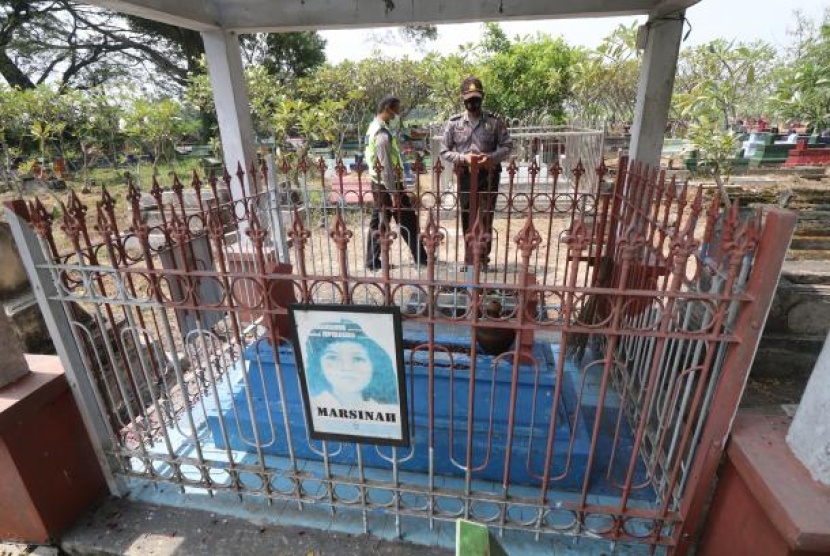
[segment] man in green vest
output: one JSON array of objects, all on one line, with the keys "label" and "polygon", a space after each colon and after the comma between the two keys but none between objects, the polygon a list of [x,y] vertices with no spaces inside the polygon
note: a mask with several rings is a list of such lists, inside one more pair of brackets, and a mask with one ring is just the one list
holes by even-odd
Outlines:
[{"label": "man in green vest", "polygon": [[[379,270],[381,265],[381,246],[374,236],[380,225],[381,219],[388,225],[390,217],[394,217],[399,227],[399,236],[407,242],[414,261],[420,265],[427,265],[427,257],[423,246],[420,242],[418,216],[411,199],[399,178],[403,172],[403,162],[396,138],[389,127],[389,123],[400,113],[400,100],[388,95],[380,101],[376,117],[368,128],[366,136],[365,162],[372,177],[373,209],[369,225],[365,265],[369,270]],[[382,166],[380,173],[376,169],[376,160]]]}]

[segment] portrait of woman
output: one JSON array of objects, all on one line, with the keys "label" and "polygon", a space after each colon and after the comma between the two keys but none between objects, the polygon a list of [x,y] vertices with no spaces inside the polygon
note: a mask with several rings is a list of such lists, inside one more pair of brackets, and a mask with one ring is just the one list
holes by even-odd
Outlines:
[{"label": "portrait of woman", "polygon": [[406,393],[403,389],[403,371],[399,352],[400,318],[393,308],[379,308],[312,306],[293,307],[291,314],[296,328],[295,350],[300,351],[298,361],[302,366],[303,391],[312,438],[336,437],[374,439],[379,442],[406,446]]},{"label": "portrait of woman", "polygon": [[306,345],[308,360],[306,367],[309,395],[316,404],[334,407],[365,408],[377,404],[385,405],[398,403],[396,376],[390,355],[368,336],[358,324],[348,319],[342,319],[336,322],[323,323],[310,331]]}]

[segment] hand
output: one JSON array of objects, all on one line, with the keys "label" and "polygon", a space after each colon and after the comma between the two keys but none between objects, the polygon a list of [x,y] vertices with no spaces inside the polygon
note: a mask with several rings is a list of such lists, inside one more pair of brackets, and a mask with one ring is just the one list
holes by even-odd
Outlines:
[{"label": "hand", "polygon": [[474,153],[468,153],[464,155],[463,156],[463,160],[466,164],[471,165],[473,164],[474,160],[478,160],[478,154]]},{"label": "hand", "polygon": [[489,163],[490,159],[489,155],[484,154],[480,154],[478,158],[478,165],[481,166],[485,166]]}]

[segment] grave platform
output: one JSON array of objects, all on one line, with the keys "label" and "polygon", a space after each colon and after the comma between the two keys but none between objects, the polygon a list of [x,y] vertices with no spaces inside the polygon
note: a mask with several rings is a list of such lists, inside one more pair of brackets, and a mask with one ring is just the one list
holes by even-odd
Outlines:
[{"label": "grave platform", "polygon": [[[323,443],[309,440],[293,348],[285,343],[275,351],[264,337],[245,349],[244,374],[240,363],[226,376],[218,398],[204,398],[208,427],[216,447],[255,454],[258,434],[263,455],[285,457],[289,455],[277,370],[281,373],[295,457],[311,464],[323,462]],[[541,485],[556,383],[556,364],[560,345],[538,340],[531,350],[537,366],[524,357],[520,363],[510,466],[510,484],[532,486]],[[433,471],[436,476],[464,477],[468,423],[468,399],[470,383],[469,336],[437,332],[436,344],[446,348],[434,352],[434,448]],[[561,478],[552,482],[551,488],[574,491],[582,489],[595,418],[600,365],[594,365],[584,372],[567,357],[553,434],[551,476]],[[475,357],[472,454],[473,479],[500,484],[504,477],[512,369],[512,359],[503,357],[493,372],[494,357],[480,353]],[[411,349],[426,342],[426,329],[404,326],[404,336],[411,447],[397,449],[398,470],[416,475],[429,472],[429,448],[428,351]],[[626,420],[621,418],[616,447],[613,443],[619,405],[617,394],[608,389],[589,486],[591,494],[606,495],[618,493],[622,477],[611,477],[607,470],[613,458],[617,462],[615,473],[624,473],[633,443],[633,434]],[[358,448],[367,469],[390,470],[393,448],[330,442],[326,446],[329,464],[356,465]],[[640,461],[635,472],[635,484],[646,478],[646,468]],[[644,500],[654,495],[649,489],[634,490],[633,497]]]}]

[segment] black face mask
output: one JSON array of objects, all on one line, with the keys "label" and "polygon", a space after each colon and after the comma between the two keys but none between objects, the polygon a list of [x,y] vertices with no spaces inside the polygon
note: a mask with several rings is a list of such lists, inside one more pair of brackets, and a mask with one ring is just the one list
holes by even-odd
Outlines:
[{"label": "black face mask", "polygon": [[478,97],[472,97],[464,101],[465,108],[469,111],[474,112],[478,111],[482,105],[482,99]]}]

